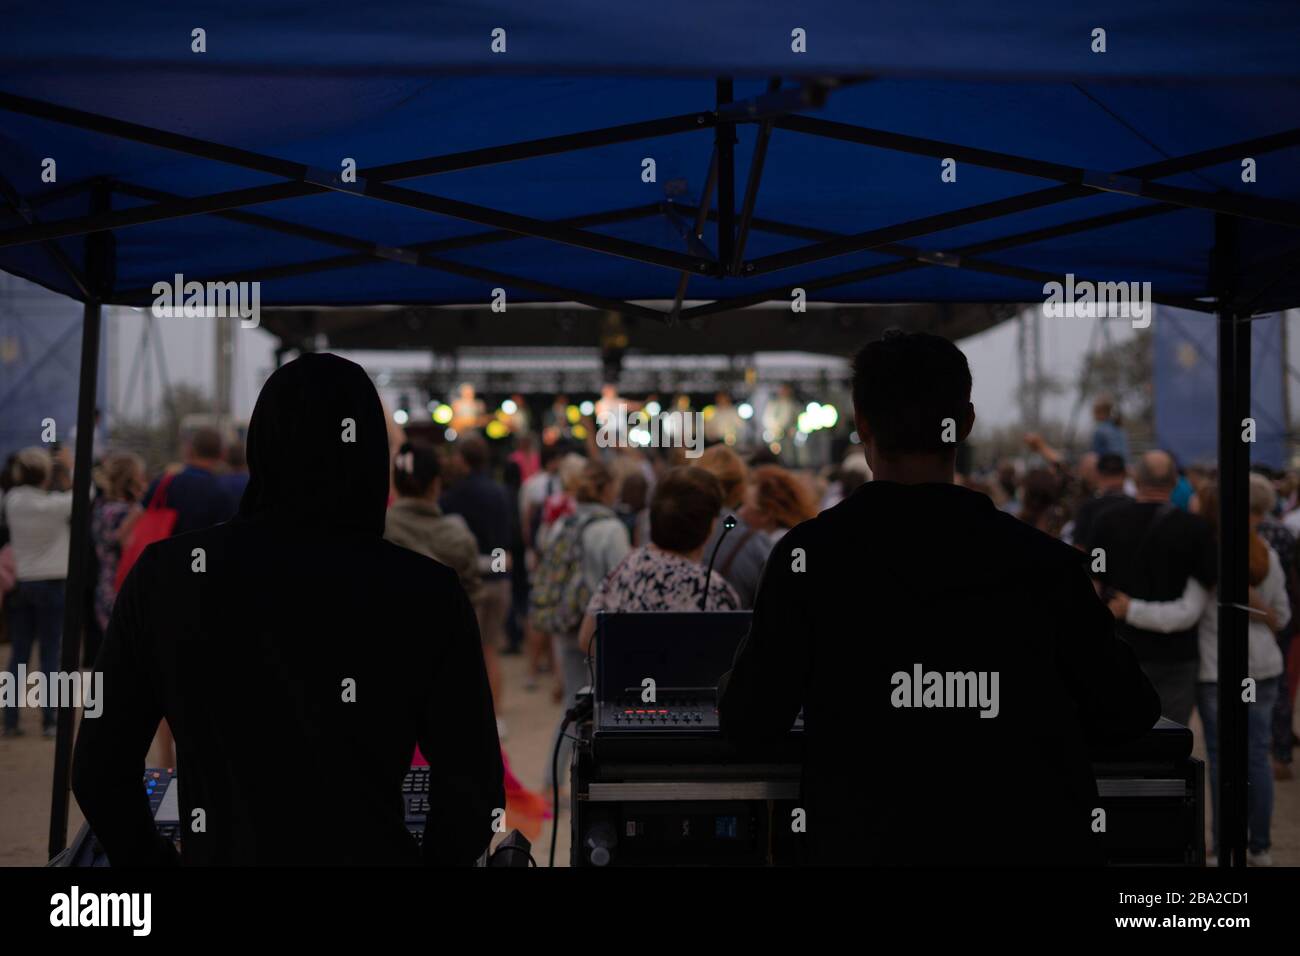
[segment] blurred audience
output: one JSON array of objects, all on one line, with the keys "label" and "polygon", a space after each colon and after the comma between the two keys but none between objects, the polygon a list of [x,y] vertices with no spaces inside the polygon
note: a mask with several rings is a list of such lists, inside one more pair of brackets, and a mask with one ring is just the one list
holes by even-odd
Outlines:
[{"label": "blurred audience", "polygon": [[145,463],[139,455],[123,452],[109,452],[94,475],[100,491],[92,507],[90,533],[98,561],[98,570],[94,601],[95,614],[100,633],[106,631],[116,595],[116,578],[119,559],[142,509],[139,503],[147,486]]},{"label": "blurred audience", "polygon": [[742,608],[751,608],[765,562],[771,549],[771,541],[757,528],[750,525],[740,514],[747,495],[748,470],[736,452],[724,445],[713,445],[698,458],[698,467],[712,474],[718,481],[722,491],[722,502],[717,517],[736,516],[736,526],[728,533],[720,520],[705,545],[705,562],[709,561],[716,546],[715,571],[732,585],[740,599]]},{"label": "blurred audience", "polygon": [[145,508],[150,504],[164,479],[168,481],[163,491],[163,505],[178,514],[171,534],[177,535],[207,528],[231,519],[239,508],[239,498],[233,498],[220,476],[227,470],[223,457],[223,438],[218,430],[206,426],[195,429],[185,440],[183,446],[183,463],[179,470],[154,480],[141,501]]},{"label": "blurred audience", "polygon": [[[503,711],[504,688],[501,680],[498,655],[506,644],[505,623],[511,599],[509,558],[511,527],[509,498],[503,486],[492,477],[489,471],[489,453],[486,440],[472,434],[456,442],[454,455],[463,477],[444,492],[440,500],[441,509],[448,514],[459,515],[467,524],[477,543],[479,573],[482,581],[478,599],[473,605],[477,617],[487,671],[497,715]],[[461,391],[462,401],[474,402],[472,387]],[[504,738],[506,727],[498,716],[498,734]]]},{"label": "blurred audience", "polygon": [[1104,552],[1104,568],[1093,570],[1118,621],[1119,632],[1133,648],[1140,664],[1161,697],[1163,715],[1186,726],[1195,706],[1198,669],[1198,645],[1195,619],[1172,631],[1157,631],[1125,620],[1123,597],[1162,603],[1180,598],[1192,579],[1207,591],[1215,586],[1217,560],[1209,526],[1201,517],[1176,509],[1169,499],[1178,478],[1172,457],[1163,451],[1150,451],[1139,457],[1136,475],[1137,494],[1134,500],[1117,503],[1096,518],[1090,537],[1091,547]]},{"label": "blurred audience", "polygon": [[[1252,611],[1248,627],[1248,675],[1254,682],[1253,699],[1248,700],[1247,717],[1248,753],[1248,861],[1253,865],[1271,865],[1271,823],[1274,792],[1270,755],[1272,748],[1273,719],[1284,663],[1275,635],[1289,622],[1291,611],[1282,564],[1277,554],[1258,533],[1259,525],[1275,506],[1276,496],[1269,480],[1255,473],[1249,480],[1249,604]],[[1119,619],[1152,633],[1176,635],[1193,626],[1198,634],[1199,661],[1195,703],[1203,725],[1210,767],[1212,802],[1217,805],[1219,797],[1218,762],[1218,606],[1214,592],[1194,576],[1187,579],[1185,590],[1176,600],[1156,601],[1135,599],[1119,591],[1111,599],[1112,610]],[[1204,517],[1213,541],[1218,538],[1218,494],[1214,485],[1206,485],[1197,495],[1196,508]],[[1217,817],[1214,849],[1217,854]]]},{"label": "blurred audience", "polygon": [[[12,645],[8,671],[16,675],[18,667],[29,663],[34,647],[39,649],[40,668],[47,672],[59,671],[73,492],[50,490],[56,461],[44,447],[26,447],[15,456],[5,480],[7,486],[2,503],[4,523],[7,528],[15,565],[16,586],[4,601],[4,614]],[[5,707],[3,713],[3,735],[20,735],[19,708]],[[55,709],[47,705],[42,712],[43,734],[48,737],[54,736],[57,716]]]},{"label": "blurred audience", "polygon": [[471,603],[481,599],[482,583],[479,566],[477,541],[463,517],[457,514],[445,514],[438,503],[442,490],[440,461],[435,450],[427,444],[407,442],[400,446],[394,465],[394,483],[398,496],[386,511],[384,537],[392,542],[432,558],[454,570]]},{"label": "blurred audience", "polygon": [[778,465],[763,465],[754,469],[747,503],[741,510],[741,515],[748,524],[766,535],[770,542],[774,543],[793,527],[816,516],[818,512],[816,500],[809,486],[792,472]]}]

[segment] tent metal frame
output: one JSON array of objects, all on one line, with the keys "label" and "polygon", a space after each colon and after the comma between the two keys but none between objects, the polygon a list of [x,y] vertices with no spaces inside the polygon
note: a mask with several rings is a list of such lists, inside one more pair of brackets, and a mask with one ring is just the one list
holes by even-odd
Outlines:
[{"label": "tent metal frame", "polygon": [[[1215,248],[1210,297],[1198,298],[1157,293],[1154,301],[1217,314],[1219,338],[1219,465],[1220,483],[1219,618],[1220,866],[1246,865],[1246,706],[1239,691],[1247,672],[1247,480],[1250,452],[1239,433],[1250,406],[1250,310],[1278,279],[1300,268],[1300,256],[1282,257],[1273,276],[1251,289],[1241,289],[1236,226],[1240,218],[1300,228],[1300,206],[1223,191],[1213,192],[1170,186],[1158,180],[1240,158],[1300,145],[1299,128],[1111,173],[800,115],[819,106],[842,80],[805,80],[786,88],[775,77],[762,95],[735,102],[731,77],[718,77],[711,110],[366,168],[345,184],[338,172],[37,100],[0,92],[0,109],[275,176],[278,182],[195,197],[178,196],[134,184],[100,179],[64,187],[29,202],[0,180],[0,193],[25,224],[0,233],[0,248],[40,243],[79,291],[84,311],[68,594],[80,593],[85,583],[94,405],[103,304],[142,304],[147,290],[114,290],[112,230],[206,214],[348,250],[344,255],[243,271],[207,281],[259,281],[388,261],[429,268],[611,311],[669,322],[725,312],[788,296],[792,286],[815,292],[925,267],[960,268],[1037,282],[1063,278],[983,258],[989,253],[1123,224],[1184,208],[1215,214]],[[937,157],[1050,181],[1052,186],[849,236],[758,217],[755,211],[769,139],[775,129],[922,156]],[[713,130],[715,147],[699,203],[691,206],[673,200],[546,221],[394,185],[398,181],[699,130]],[[676,297],[669,312],[443,258],[439,254],[526,236],[670,269],[680,274]],[[488,231],[399,248],[246,211],[249,207],[336,191],[485,226]],[[903,245],[909,240],[1102,193],[1147,200],[1142,206],[944,250]],[[752,277],[859,252],[881,253],[895,260],[681,309],[690,276]],[[52,856],[66,845],[74,713],[66,708],[59,713],[49,844]],[[591,228],[656,215],[668,216],[683,231],[684,252],[605,235]],[[736,209],[735,127],[744,122],[759,126],[740,209]],[[83,601],[66,601],[62,668],[79,667]],[[749,260],[744,258],[748,235],[755,230],[807,240],[794,249]],[[44,220],[34,210],[83,190],[91,190],[92,212],[78,218]],[[55,240],[86,236],[85,274],[78,271]],[[717,253],[709,252],[700,235],[707,220],[718,227]],[[112,193],[145,201],[145,205],[113,210]]]}]

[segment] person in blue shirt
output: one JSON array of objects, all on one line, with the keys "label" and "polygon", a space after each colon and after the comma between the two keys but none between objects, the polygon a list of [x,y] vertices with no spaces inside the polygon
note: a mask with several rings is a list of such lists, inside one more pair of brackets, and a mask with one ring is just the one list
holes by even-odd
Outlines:
[{"label": "person in blue shirt", "polygon": [[[172,534],[177,535],[210,527],[228,520],[236,513],[240,501],[223,485],[220,475],[224,469],[222,436],[215,428],[201,427],[193,432],[185,443],[182,470],[175,474],[165,492],[165,505],[177,511],[177,519]],[[150,486],[143,500],[145,508],[152,500],[161,479],[156,479]]]},{"label": "person in blue shirt", "polygon": [[1108,395],[1103,394],[1096,399],[1093,405],[1093,416],[1096,423],[1092,438],[1091,450],[1100,457],[1107,454],[1115,454],[1128,461],[1129,455],[1127,437],[1122,427],[1117,421],[1112,398]]}]

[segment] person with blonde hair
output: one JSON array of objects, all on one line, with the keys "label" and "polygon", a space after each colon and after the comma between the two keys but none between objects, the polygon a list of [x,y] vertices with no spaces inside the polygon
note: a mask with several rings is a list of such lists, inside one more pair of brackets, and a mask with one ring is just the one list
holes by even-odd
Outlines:
[{"label": "person with blonde hair", "polygon": [[[530,622],[537,631],[551,636],[552,656],[561,673],[565,706],[571,706],[578,690],[590,681],[585,647],[579,647],[579,632],[588,603],[608,574],[622,562],[631,549],[627,529],[612,509],[619,488],[608,465],[593,459],[571,475],[568,485],[575,503],[573,512],[557,520],[541,551],[530,600]],[[560,765],[567,759],[562,751]]]},{"label": "person with blonde hair", "polygon": [[588,460],[585,456],[570,451],[560,458],[556,471],[558,488],[547,495],[543,502],[536,538],[536,548],[539,552],[545,548],[550,538],[562,519],[574,513],[576,502],[576,492]]},{"label": "person with blonde hair", "polygon": [[710,473],[718,480],[723,492],[722,508],[717,517],[736,516],[736,526],[728,534],[722,521],[717,522],[713,532],[705,544],[703,553],[707,563],[716,546],[715,571],[733,586],[740,598],[742,608],[752,608],[762,571],[772,544],[771,540],[748,522],[741,513],[748,489],[748,469],[737,453],[725,445],[715,445],[705,450],[695,465]]},{"label": "person with blonde hair", "polygon": [[[115,581],[122,552],[142,511],[139,502],[147,486],[145,464],[141,456],[128,452],[110,452],[95,471],[95,480],[101,492],[92,509],[90,532],[98,563],[98,573],[94,596],[94,608],[100,636],[106,631],[117,592]],[[93,662],[94,652],[88,647],[88,658]]]},{"label": "person with blonde hair", "polygon": [[[46,449],[36,445],[17,452],[5,480],[9,488],[3,500],[3,519],[9,530],[16,571],[16,589],[6,598],[4,609],[12,647],[9,671],[17,675],[19,667],[28,664],[34,644],[39,646],[40,666],[48,673],[59,669],[63,612],[70,539],[73,492],[49,490],[55,463]],[[18,708],[5,707],[2,732],[7,736],[21,735]],[[47,705],[43,711],[43,734],[49,738],[55,735],[56,712]]]}]

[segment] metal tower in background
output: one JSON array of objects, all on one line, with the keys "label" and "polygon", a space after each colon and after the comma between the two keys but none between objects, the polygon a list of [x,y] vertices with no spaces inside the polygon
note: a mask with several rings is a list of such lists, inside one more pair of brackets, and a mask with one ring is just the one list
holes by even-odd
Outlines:
[{"label": "metal tower in background", "polygon": [[154,420],[153,382],[150,361],[151,357],[156,364],[162,391],[161,398],[164,406],[171,401],[171,386],[161,334],[155,327],[155,316],[146,309],[142,314],[143,323],[138,343],[132,361],[121,409],[123,415],[129,414],[138,380],[143,382],[143,403],[141,421],[146,427],[152,425]]},{"label": "metal tower in background", "polygon": [[1028,431],[1038,431],[1041,426],[1042,402],[1044,390],[1043,385],[1040,312],[1039,308],[1030,308],[1019,313],[1017,344],[1019,383],[1019,397],[1023,427]]},{"label": "metal tower in background", "polygon": [[236,320],[220,318],[215,318],[214,323],[215,332],[214,353],[214,412],[221,427],[227,424],[233,419],[233,394],[234,368],[236,352]]}]

